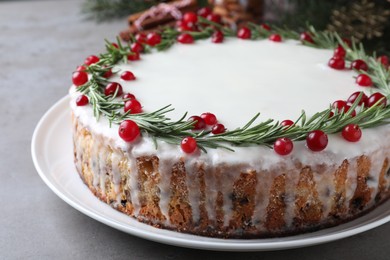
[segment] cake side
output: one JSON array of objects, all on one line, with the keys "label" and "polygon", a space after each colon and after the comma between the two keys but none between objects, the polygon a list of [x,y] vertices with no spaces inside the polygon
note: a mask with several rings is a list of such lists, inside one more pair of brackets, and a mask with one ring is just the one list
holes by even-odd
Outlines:
[{"label": "cake side", "polygon": [[378,145],[378,149],[369,153],[342,160],[340,164],[324,164],[308,165],[296,160],[291,164],[281,164],[272,169],[259,167],[255,169],[244,163],[223,163],[216,165],[207,162],[180,157],[173,161],[152,153],[148,155],[136,156],[130,150],[125,150],[112,144],[103,136],[92,132],[73,116],[74,146],[76,167],[82,179],[93,193],[104,202],[138,220],[154,226],[194,234],[218,237],[264,237],[279,236],[305,232],[342,223],[358,216],[371,209],[389,197],[389,165],[388,160],[390,143]]}]

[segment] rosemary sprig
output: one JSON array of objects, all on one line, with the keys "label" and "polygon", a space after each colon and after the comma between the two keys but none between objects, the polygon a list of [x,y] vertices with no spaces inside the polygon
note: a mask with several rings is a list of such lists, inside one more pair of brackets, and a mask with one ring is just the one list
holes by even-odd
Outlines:
[{"label": "rosemary sprig", "polygon": [[[308,119],[304,110],[292,126],[286,127],[271,119],[261,122],[256,122],[260,114],[256,114],[245,126],[216,135],[210,135],[210,131],[204,131],[198,132],[192,131],[195,122],[186,120],[186,112],[178,121],[173,121],[166,115],[174,109],[169,105],[152,112],[133,114],[124,111],[124,100],[117,97],[117,92],[112,96],[104,96],[104,88],[108,81],[103,76],[107,71],[115,69],[115,64],[121,62],[128,62],[127,57],[131,52],[130,45],[134,38],[124,46],[117,38],[118,48],[106,40],[106,53],[100,55],[99,62],[91,65],[86,69],[92,78],[84,85],[77,88],[78,91],[88,96],[92,108],[97,121],[102,116],[108,119],[110,124],[119,124],[124,120],[133,120],[140,128],[143,134],[152,137],[157,145],[157,139],[173,144],[179,144],[184,137],[191,136],[197,140],[198,147],[207,153],[206,148],[221,148],[233,150],[232,146],[243,146],[260,145],[271,146],[279,137],[287,137],[293,140],[304,140],[309,132],[318,129],[328,134],[339,133],[347,124],[357,124],[362,128],[369,128],[389,123],[390,115],[390,108],[382,105],[379,100],[373,107],[358,107],[362,94],[357,99],[348,112],[334,110],[334,115],[330,117],[332,111],[331,107],[315,114]],[[366,54],[362,45],[354,42],[349,47],[336,33],[326,32],[319,32],[309,25],[308,29],[315,43],[302,42],[310,47],[331,49],[340,44],[347,52],[346,60],[364,59],[371,69],[366,72],[362,71],[358,72],[368,74],[372,79],[374,83],[386,96],[390,98],[390,72],[384,68],[381,63],[376,60],[375,55],[371,57]],[[234,37],[237,33],[231,29],[199,17],[200,31],[196,32],[185,32],[190,34],[196,39],[202,39],[209,38],[215,30],[221,30],[226,37]],[[258,25],[249,22],[248,26],[252,34],[252,39],[261,39],[266,38],[273,33],[278,33],[285,39],[299,39],[299,33],[285,28],[275,28],[269,31]],[[172,46],[180,32],[172,28],[165,28],[162,32],[162,42],[154,47],[160,51],[164,50]],[[360,110],[353,118],[351,114],[356,109]],[[151,47],[148,47],[147,51],[151,51]]]}]

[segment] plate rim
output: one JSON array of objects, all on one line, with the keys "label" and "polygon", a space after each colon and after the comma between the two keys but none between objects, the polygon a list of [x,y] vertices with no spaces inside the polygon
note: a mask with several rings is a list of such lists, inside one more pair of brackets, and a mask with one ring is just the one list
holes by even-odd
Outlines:
[{"label": "plate rim", "polygon": [[[39,146],[39,138],[46,130],[42,127],[46,124],[50,124],[50,117],[63,106],[67,112],[71,110],[67,105],[70,101],[68,94],[60,99],[48,109],[40,119],[35,128],[32,136],[31,145],[31,154],[34,165],[39,175],[46,185],[59,197],[69,205],[84,214],[104,224],[121,231],[141,238],[165,244],[197,249],[221,251],[235,251],[239,252],[250,251],[262,251],[283,250],[287,249],[311,246],[334,241],[361,233],[377,227],[390,221],[390,215],[386,216],[354,228],[345,228],[338,232],[315,236],[316,231],[309,234],[314,234],[314,237],[299,238],[300,235],[287,237],[289,238],[298,237],[294,240],[283,241],[283,238],[275,238],[276,242],[272,242],[263,243],[264,239],[251,239],[247,240],[241,239],[225,239],[205,237],[181,233],[164,229],[155,228],[156,233],[127,225],[100,215],[73,200],[68,196],[57,188],[55,184],[48,179],[48,174],[43,169],[43,162],[38,158]],[[175,237],[175,234],[188,236],[188,238],[183,238]],[[146,227],[150,227],[148,224],[142,224]],[[342,227],[342,224],[335,227]],[[382,203],[378,208],[384,205]],[[110,207],[114,212],[116,210]],[[133,220],[139,222],[131,218]]]}]

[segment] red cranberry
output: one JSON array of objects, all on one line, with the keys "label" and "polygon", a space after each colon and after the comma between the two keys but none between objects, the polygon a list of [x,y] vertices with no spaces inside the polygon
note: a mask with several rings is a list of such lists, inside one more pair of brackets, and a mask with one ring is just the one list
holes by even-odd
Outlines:
[{"label": "red cranberry", "polygon": [[341,58],[335,57],[334,57],[330,59],[328,63],[328,66],[334,69],[339,70],[343,70],[345,67],[345,60]]},{"label": "red cranberry", "polygon": [[148,33],[146,40],[146,43],[151,46],[153,46],[157,45],[161,43],[162,39],[161,35],[155,32],[150,32],[152,33]]},{"label": "red cranberry", "polygon": [[194,41],[194,39],[190,34],[184,33],[182,34],[181,34],[177,37],[177,41],[183,44],[192,44]]},{"label": "red cranberry", "polygon": [[76,101],[76,105],[79,106],[84,106],[88,104],[89,102],[89,101],[88,97],[84,95],[81,95],[77,97]]},{"label": "red cranberry", "polygon": [[342,40],[347,46],[351,48],[352,46],[352,41],[351,40],[347,38],[343,38]]},{"label": "red cranberry", "polygon": [[323,131],[319,130],[314,130],[309,133],[306,139],[306,143],[309,149],[316,152],[321,151],[325,149],[328,143],[328,138],[326,134]]},{"label": "red cranberry", "polygon": [[192,23],[195,24],[198,20],[197,14],[196,14],[193,12],[188,12],[186,13],[185,13],[182,19],[184,21],[188,23]]},{"label": "red cranberry", "polygon": [[180,32],[187,31],[193,31],[194,29],[194,24],[185,22],[185,21],[180,20],[176,22],[176,27],[178,28]]},{"label": "red cranberry", "polygon": [[142,112],[142,107],[139,101],[135,99],[131,99],[127,101],[126,100],[124,107],[124,112],[128,112],[130,109],[130,114],[138,114]]},{"label": "red cranberry", "polygon": [[379,100],[381,102],[377,105],[379,106],[383,106],[384,108],[387,104],[387,98],[382,94],[378,92],[374,93],[368,98],[367,103],[367,107],[371,107],[375,105]]},{"label": "red cranberry", "polygon": [[212,36],[212,42],[215,43],[222,43],[224,39],[224,36],[222,32],[218,30],[219,31],[215,31]]},{"label": "red cranberry", "polygon": [[135,140],[140,134],[140,130],[138,126],[134,121],[130,120],[125,120],[120,124],[119,129],[119,135],[123,140],[127,142],[131,142]]},{"label": "red cranberry", "polygon": [[115,82],[110,82],[112,83],[107,84],[105,88],[105,95],[107,96],[114,95],[116,91],[117,92],[116,96],[121,96],[123,93],[123,91],[122,87],[119,83]]},{"label": "red cranberry", "polygon": [[137,42],[133,42],[135,43],[132,43],[130,47],[132,52],[139,53],[143,51],[143,47],[141,43]]},{"label": "red cranberry", "polygon": [[142,44],[146,44],[147,43],[147,39],[145,33],[137,33],[135,37],[136,41]]},{"label": "red cranberry", "polygon": [[90,55],[92,56],[87,57],[84,62],[84,64],[86,64],[88,66],[95,63],[99,62],[100,59],[98,59],[100,58],[94,55]]},{"label": "red cranberry", "polygon": [[181,149],[186,153],[193,153],[197,148],[197,144],[196,140],[192,137],[185,137],[181,142]]},{"label": "red cranberry", "polygon": [[360,59],[356,59],[358,60],[354,60],[351,64],[351,69],[354,69],[360,71],[360,70],[367,71],[368,71],[368,66],[366,62]]},{"label": "red cranberry", "polygon": [[293,149],[293,142],[288,138],[278,138],[275,142],[273,147],[275,152],[280,155],[287,155],[291,153]]},{"label": "red cranberry", "polygon": [[133,94],[129,93],[125,93],[127,94],[124,94],[122,98],[125,100],[130,99],[136,99],[136,98]]},{"label": "red cranberry", "polygon": [[267,24],[264,23],[260,25],[262,29],[267,30],[265,31],[270,31],[271,29],[271,27]]},{"label": "red cranberry", "polygon": [[135,53],[132,53],[127,56],[128,60],[133,61],[141,60],[140,59],[140,54],[137,52],[133,52]]},{"label": "red cranberry", "polygon": [[366,94],[363,93],[365,92],[360,91],[356,91],[358,92],[355,92],[349,97],[347,101],[352,104],[354,103],[361,93],[362,93],[362,96],[360,100],[358,105],[364,105],[362,104],[366,105],[367,103],[368,98]]},{"label": "red cranberry", "polygon": [[346,55],[346,53],[345,49],[341,46],[339,44],[339,46],[335,48],[333,57],[341,59],[344,59]]},{"label": "red cranberry", "polygon": [[338,111],[341,111],[341,109],[345,108],[347,104],[345,101],[341,100],[336,100],[338,101],[333,102],[332,107],[336,109],[336,107]]},{"label": "red cranberry", "polygon": [[110,44],[114,47],[114,48],[119,49],[119,45],[118,44],[113,42],[113,43]]},{"label": "red cranberry", "polygon": [[112,70],[111,69],[107,69],[107,71],[103,73],[103,77],[106,78],[110,78],[113,74]]},{"label": "red cranberry", "polygon": [[237,37],[241,39],[250,39],[251,37],[251,32],[249,28],[244,26],[239,29],[237,33]]},{"label": "red cranberry", "polygon": [[77,66],[76,71],[86,71],[87,70],[85,66]]},{"label": "red cranberry", "polygon": [[212,13],[212,10],[208,7],[204,7],[200,9],[199,9],[197,13],[200,16],[205,18]]},{"label": "red cranberry", "polygon": [[210,13],[212,14],[207,15],[207,20],[208,20],[215,23],[221,23],[221,16],[216,14]]},{"label": "red cranberry", "polygon": [[202,113],[200,117],[202,118],[207,125],[215,125],[217,123],[217,119],[215,115],[211,113],[207,112],[208,113]]},{"label": "red cranberry", "polygon": [[362,132],[359,126],[355,124],[350,124],[346,126],[345,126],[342,131],[342,135],[344,139],[350,142],[355,142],[359,141],[362,135]]},{"label": "red cranberry", "polygon": [[206,123],[205,123],[204,119],[200,118],[202,117],[196,116],[192,116],[187,120],[191,121],[195,121],[195,123],[193,127],[193,130],[200,130],[205,128],[206,127]]},{"label": "red cranberry", "polygon": [[360,86],[365,87],[370,87],[374,84],[373,83],[370,76],[369,76],[365,74],[359,74],[356,79],[356,83]]},{"label": "red cranberry", "polygon": [[122,80],[129,81],[134,80],[136,79],[135,75],[131,72],[129,71],[125,71],[120,75],[122,76],[120,76]]},{"label": "red cranberry", "polygon": [[272,34],[269,36],[269,40],[276,42],[280,42],[282,41],[282,37],[278,34]]},{"label": "red cranberry", "polygon": [[314,44],[314,41],[311,35],[309,34],[311,33],[305,32],[304,32],[300,34],[300,40],[303,42],[308,42]]},{"label": "red cranberry", "polygon": [[390,67],[389,66],[389,58],[387,56],[383,55],[381,56],[380,56],[377,58],[380,63],[386,68]]},{"label": "red cranberry", "polygon": [[[344,107],[344,111],[342,112],[347,113],[348,113],[351,108],[351,106],[347,105]],[[356,116],[356,112],[354,109],[350,114],[351,117],[355,117]]]},{"label": "red cranberry", "polygon": [[282,126],[286,128],[290,127],[290,126],[294,125],[294,122],[291,120],[286,119],[288,120],[284,120],[279,124]]},{"label": "red cranberry", "polygon": [[82,71],[77,71],[72,74],[72,81],[74,85],[78,87],[79,86],[83,85],[88,82],[88,74],[86,72]]},{"label": "red cranberry", "polygon": [[215,124],[212,128],[211,132],[215,135],[218,134],[224,133],[226,130],[225,126],[222,124]]}]

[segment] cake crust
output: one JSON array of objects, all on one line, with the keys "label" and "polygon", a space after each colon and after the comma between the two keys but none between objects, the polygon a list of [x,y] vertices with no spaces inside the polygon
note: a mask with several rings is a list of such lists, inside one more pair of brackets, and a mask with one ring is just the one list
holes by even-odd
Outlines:
[{"label": "cake crust", "polygon": [[291,235],[320,229],[337,225],[355,218],[373,209],[389,197],[389,173],[388,152],[381,149],[374,152],[343,160],[340,165],[306,165],[296,161],[293,167],[282,165],[275,169],[249,169],[248,165],[238,164],[207,165],[204,161],[190,164],[184,156],[175,161],[169,161],[159,157],[155,154],[133,157],[126,151],[108,142],[104,137],[92,132],[73,116],[74,157],[77,170],[81,178],[96,197],[120,211],[140,221],[153,226],[203,236],[229,238],[259,238]]}]

